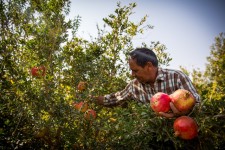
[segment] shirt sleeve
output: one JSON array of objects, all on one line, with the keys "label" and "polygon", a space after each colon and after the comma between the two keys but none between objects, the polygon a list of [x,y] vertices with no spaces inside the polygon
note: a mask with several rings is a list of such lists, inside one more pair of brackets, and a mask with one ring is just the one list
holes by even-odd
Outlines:
[{"label": "shirt sleeve", "polygon": [[119,92],[109,94],[104,96],[104,100],[103,101],[104,105],[108,106],[111,105],[115,105],[123,101],[127,100],[131,98],[131,92],[132,86],[131,88],[131,83],[127,85],[122,91],[117,91]]},{"label": "shirt sleeve", "polygon": [[192,93],[193,97],[194,96],[197,103],[200,103],[200,97],[198,93],[197,92],[197,91],[193,85],[192,82],[189,77],[185,74],[181,72],[180,73],[180,82],[182,87]]}]

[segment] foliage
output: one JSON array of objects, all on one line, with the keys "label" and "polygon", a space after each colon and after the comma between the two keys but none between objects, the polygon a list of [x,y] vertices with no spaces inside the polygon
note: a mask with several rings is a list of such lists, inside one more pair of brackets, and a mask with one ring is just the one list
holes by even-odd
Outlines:
[{"label": "foliage", "polygon": [[[148,16],[145,16],[135,23],[130,18],[137,3],[132,3],[127,6],[122,6],[119,2],[114,13],[103,19],[104,23],[103,30],[97,25],[98,37],[92,37],[90,41],[76,36],[80,22],[80,17],[66,21],[65,17],[68,13],[70,8],[70,0],[31,0],[27,1],[21,0],[0,0],[0,15],[1,20],[0,27],[1,40],[0,63],[0,131],[1,149],[207,149],[212,146],[216,149],[222,149],[224,145],[224,120],[224,94],[222,75],[218,74],[224,70],[214,70],[222,67],[223,59],[216,55],[218,50],[221,54],[224,49],[224,41],[222,35],[217,38],[217,42],[214,46],[212,56],[208,61],[212,67],[205,74],[195,71],[193,76],[193,80],[203,99],[202,103],[189,115],[195,118],[199,126],[199,137],[190,141],[185,141],[173,136],[172,124],[175,118],[167,119],[157,116],[150,108],[149,104],[143,105],[132,101],[113,108],[102,107],[90,102],[89,95],[99,95],[123,89],[130,79],[128,66],[126,62],[128,53],[133,49],[133,38],[147,30],[152,29],[151,25],[145,24]],[[141,44],[154,50],[157,54],[161,65],[168,66],[171,59],[166,52],[166,46],[158,42],[150,42],[149,47],[146,43]],[[89,109],[94,109],[97,113],[97,118],[89,121],[84,118],[85,113],[74,108],[74,102],[87,101]],[[46,75],[38,77],[31,76],[30,69],[36,66],[46,66]],[[87,83],[85,90],[81,91],[77,86],[81,82]],[[69,41],[69,31],[73,37]]]},{"label": "foliage", "polygon": [[[214,145],[214,149],[222,149],[225,143],[224,139],[224,127],[225,129],[224,123],[225,111],[224,113],[225,107],[224,101],[225,97],[224,92],[223,68],[224,60],[225,42],[224,33],[220,33],[215,39],[215,43],[212,44],[211,49],[211,55],[207,57],[208,62],[205,72],[202,72],[198,69],[194,69],[192,73],[188,72],[188,74],[192,76],[192,80],[200,95],[201,95],[202,103],[199,110],[198,116],[196,116],[201,123],[200,131],[201,131],[202,141],[206,140],[207,143]],[[208,149],[204,146],[203,148]]]}]

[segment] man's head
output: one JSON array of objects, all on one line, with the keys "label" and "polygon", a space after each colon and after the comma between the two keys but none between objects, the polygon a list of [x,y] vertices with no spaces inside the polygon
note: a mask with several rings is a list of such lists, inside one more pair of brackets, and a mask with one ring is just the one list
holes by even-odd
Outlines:
[{"label": "man's head", "polygon": [[132,76],[136,78],[139,82],[144,83],[154,83],[155,79],[157,75],[158,61],[157,57],[153,51],[149,49],[145,48],[138,48],[136,49],[130,53],[130,57],[129,62],[130,68],[132,72]]}]

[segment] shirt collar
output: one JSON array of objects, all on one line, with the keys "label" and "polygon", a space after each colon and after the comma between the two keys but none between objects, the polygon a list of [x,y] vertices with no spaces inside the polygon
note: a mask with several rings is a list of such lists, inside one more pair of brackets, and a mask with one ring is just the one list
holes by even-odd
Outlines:
[{"label": "shirt collar", "polygon": [[158,69],[158,73],[156,79],[157,80],[164,80],[165,77],[164,76],[162,68],[159,67]]}]

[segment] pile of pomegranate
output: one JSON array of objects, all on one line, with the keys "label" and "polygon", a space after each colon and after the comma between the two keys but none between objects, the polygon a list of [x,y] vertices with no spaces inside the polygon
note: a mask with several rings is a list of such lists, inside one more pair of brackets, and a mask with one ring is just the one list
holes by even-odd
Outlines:
[{"label": "pile of pomegranate", "polygon": [[[178,111],[183,112],[187,112],[191,110],[194,106],[196,102],[195,99],[192,94],[188,91],[184,89],[179,89],[170,95],[162,92],[160,92],[156,93],[150,100],[150,106],[152,109],[154,111],[158,113],[159,112],[167,112],[171,111],[170,104],[171,101],[177,109]],[[194,138],[198,135],[198,126],[195,120],[192,118],[188,116],[181,116],[177,118],[176,118],[173,125],[174,132],[175,136],[185,140],[190,140]]]}]

